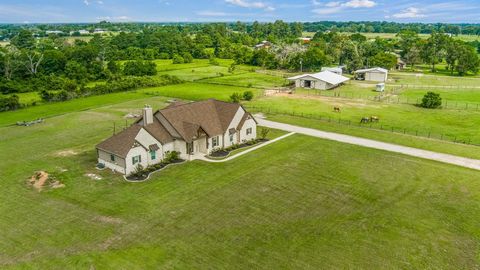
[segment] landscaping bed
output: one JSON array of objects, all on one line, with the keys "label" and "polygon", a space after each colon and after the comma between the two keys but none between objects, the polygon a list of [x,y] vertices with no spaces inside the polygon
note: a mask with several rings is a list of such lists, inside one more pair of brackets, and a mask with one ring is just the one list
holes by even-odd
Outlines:
[{"label": "landscaping bed", "polygon": [[140,165],[135,169],[137,170],[124,178],[128,181],[142,181],[147,180],[152,173],[159,171],[170,165],[172,165],[182,163],[186,161],[184,160],[179,158],[179,153],[175,151],[171,151],[173,152],[168,152],[164,160],[159,163],[144,168]]},{"label": "landscaping bed", "polygon": [[170,165],[182,163],[186,161],[182,159],[177,159],[167,163],[166,162],[162,162],[148,167],[139,172],[135,172],[125,177],[127,181],[143,181],[149,178],[150,174],[161,170]]},{"label": "landscaping bed", "polygon": [[224,158],[228,156],[234,151],[239,149],[246,148],[268,141],[268,139],[256,139],[240,144],[234,145],[224,149],[220,149],[211,153],[211,154],[207,157],[216,159],[220,158]]}]

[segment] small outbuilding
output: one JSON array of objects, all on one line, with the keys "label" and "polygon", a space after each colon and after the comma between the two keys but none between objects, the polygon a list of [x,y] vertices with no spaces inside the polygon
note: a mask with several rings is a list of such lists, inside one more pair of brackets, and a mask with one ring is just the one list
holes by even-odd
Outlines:
[{"label": "small outbuilding", "polygon": [[385,90],[385,83],[380,83],[376,85],[376,91],[379,92],[384,92]]},{"label": "small outbuilding", "polygon": [[388,78],[388,70],[383,68],[377,67],[373,68],[367,69],[363,69],[355,71],[355,76],[354,76],[356,80],[362,80],[380,82],[386,82]]},{"label": "small outbuilding", "polygon": [[341,67],[324,67],[320,70],[323,71],[329,71],[339,75],[343,75],[343,68]]},{"label": "small outbuilding", "polygon": [[332,89],[350,80],[349,78],[329,71],[323,71],[318,73],[312,74],[305,74],[291,77],[287,79],[291,81],[295,81],[295,86],[298,88],[305,88],[312,89],[325,90]]}]

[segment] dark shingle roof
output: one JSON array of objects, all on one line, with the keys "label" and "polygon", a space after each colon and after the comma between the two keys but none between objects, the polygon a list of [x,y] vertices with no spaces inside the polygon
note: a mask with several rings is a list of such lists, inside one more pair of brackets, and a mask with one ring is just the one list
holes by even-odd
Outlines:
[{"label": "dark shingle roof", "polygon": [[166,130],[164,126],[160,123],[158,119],[154,117],[153,119],[153,123],[146,126],[145,125],[145,130],[161,143],[164,144],[170,142],[174,140],[173,136]]},{"label": "dark shingle roof", "polygon": [[[212,99],[189,103],[173,103],[164,109],[157,111],[155,115],[164,117],[153,117],[153,123],[146,126],[142,125],[143,121],[140,118],[136,123],[131,126],[97,145],[97,148],[125,158],[132,147],[135,143],[135,139],[139,131],[143,128],[158,141],[163,144],[174,141],[175,137],[179,136],[185,141],[190,142],[198,135],[199,131],[204,132],[211,136],[223,134],[227,131],[229,125],[233,119],[240,106],[239,104],[224,102]],[[243,117],[239,125],[241,127],[250,114],[246,113]],[[167,122],[160,122],[159,118],[165,118]],[[168,125],[168,130],[164,125]]]},{"label": "dark shingle roof", "polygon": [[103,150],[121,157],[125,158],[135,142],[135,139],[138,133],[143,127],[137,124],[131,126],[116,134],[100,143],[95,147],[98,149]]},{"label": "dark shingle roof", "polygon": [[240,106],[239,104],[224,102],[212,99],[196,102],[181,105],[171,106],[161,110],[158,113],[162,114],[175,129],[185,141],[190,142],[197,134],[200,127],[210,136],[213,136],[225,133],[230,123],[234,117]]}]

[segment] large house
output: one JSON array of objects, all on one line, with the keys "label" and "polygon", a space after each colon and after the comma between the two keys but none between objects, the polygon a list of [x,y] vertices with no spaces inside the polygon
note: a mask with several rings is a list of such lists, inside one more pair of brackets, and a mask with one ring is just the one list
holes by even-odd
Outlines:
[{"label": "large house", "polygon": [[287,80],[294,81],[297,88],[305,88],[322,90],[326,90],[334,88],[350,80],[349,78],[335,73],[330,71],[323,71],[318,73],[312,74],[305,74],[291,77]]},{"label": "large house", "polygon": [[200,155],[204,156],[215,150],[225,148],[235,144],[239,144],[256,138],[256,120],[241,105],[210,99],[203,101],[188,103],[176,102],[163,109],[154,112],[150,106],[146,106],[143,110],[143,117],[131,126],[107,139],[96,146],[98,158],[98,162],[113,170],[127,175],[135,171],[138,166],[146,167],[161,162],[170,151],[178,151],[182,159],[191,160]]}]

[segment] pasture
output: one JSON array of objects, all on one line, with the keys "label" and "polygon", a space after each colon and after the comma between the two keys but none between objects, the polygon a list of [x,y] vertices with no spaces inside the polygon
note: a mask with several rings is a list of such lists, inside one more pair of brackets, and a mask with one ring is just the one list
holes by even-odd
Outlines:
[{"label": "pasture", "polygon": [[[204,269],[209,268],[260,268],[271,269],[286,268],[319,269],[355,268],[360,269],[385,268],[479,268],[478,247],[480,231],[477,225],[480,193],[479,172],[395,154],[303,136],[295,135],[227,163],[214,164],[197,161],[171,167],[143,183],[125,183],[119,175],[94,169],[95,157],[94,145],[111,134],[113,121],[122,124],[124,114],[138,110],[147,102],[156,108],[167,105],[165,96],[144,98],[53,117],[44,123],[30,127],[0,127],[0,192],[2,199],[0,206],[0,268],[5,269],[101,269],[122,268],[135,269],[158,268]],[[64,188],[35,191],[25,183],[36,170],[45,170],[64,184]],[[86,173],[101,175],[102,180],[91,180]]]},{"label": "pasture", "polygon": [[[392,128],[398,132],[422,135],[446,140],[468,142],[480,145],[480,135],[477,130],[480,124],[480,111],[448,109],[436,110],[431,110],[422,108],[409,104],[392,104],[363,100],[301,95],[296,95],[276,96],[257,99],[252,103],[248,105],[259,111],[280,113],[301,116],[301,115],[322,117],[333,121],[358,125],[362,117],[376,116],[380,118],[380,122],[367,125],[378,129],[391,130]],[[341,113],[337,113],[333,111],[333,107],[341,107]]]},{"label": "pasture", "polygon": [[[392,85],[386,88],[388,96],[384,101],[391,98],[391,102],[371,101],[379,94],[373,90],[376,84],[352,81],[341,87],[331,91],[312,91],[297,89],[296,94],[285,97],[263,97],[263,89],[275,88],[285,83],[283,72],[255,72],[255,68],[239,65],[234,73],[221,73],[231,64],[231,60],[220,60],[218,66],[213,66],[205,58],[186,64],[172,64],[170,60],[156,60],[157,67],[163,74],[174,74],[190,82],[178,85],[137,89],[133,91],[77,99],[59,103],[41,104],[14,112],[1,113],[0,126],[11,125],[18,121],[29,121],[34,119],[50,117],[67,113],[98,108],[107,105],[120,104],[133,100],[143,100],[162,96],[171,99],[199,100],[213,98],[227,101],[232,93],[254,92],[255,100],[245,105],[253,108],[258,111],[283,113],[288,120],[288,115],[319,117],[336,120],[331,122],[321,121],[326,129],[333,125],[336,132],[351,134],[355,128],[349,125],[357,125],[362,117],[377,116],[382,120],[378,123],[372,123],[372,129],[362,128],[358,135],[376,139],[380,131],[394,129],[395,133],[379,137],[380,140],[465,156],[470,156],[477,151],[477,147],[470,146],[472,150],[464,152],[463,146],[457,144],[447,147],[439,147],[444,141],[436,141],[431,148],[429,143],[412,143],[412,137],[402,138],[401,133],[451,141],[456,141],[479,144],[480,140],[477,130],[480,111],[473,105],[466,111],[462,104],[454,107],[454,102],[480,102],[480,91],[454,88],[438,91],[434,89],[414,89],[406,88],[391,94]],[[411,82],[416,79],[421,85],[429,81],[439,84],[447,82],[463,85],[475,85],[480,79],[472,78],[463,78],[439,76],[434,77],[426,75],[418,79],[414,76],[396,72],[391,77],[399,83]],[[445,101],[451,102],[447,109],[435,110],[425,110],[403,102],[415,103],[429,90],[440,92]],[[36,93],[21,94],[21,98],[37,97]],[[333,106],[341,107],[342,113],[333,113]],[[413,137],[415,141],[423,141],[422,137]],[[402,102],[396,105],[397,98]]]}]

